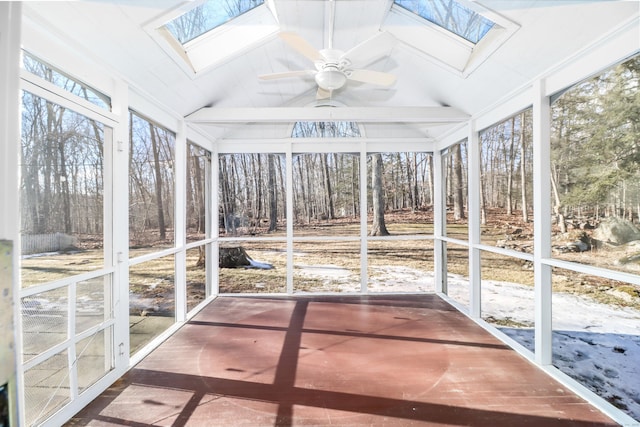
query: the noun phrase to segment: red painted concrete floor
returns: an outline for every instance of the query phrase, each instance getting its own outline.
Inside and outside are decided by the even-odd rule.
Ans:
[[[68,425],[113,426],[402,426],[615,426],[614,422],[538,369],[435,295],[417,296],[381,296],[367,296],[271,298],[267,297],[218,297],[168,340],[70,421]]]

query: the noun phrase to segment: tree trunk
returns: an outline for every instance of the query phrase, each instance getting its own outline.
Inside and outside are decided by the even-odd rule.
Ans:
[[[433,207],[434,195],[434,185],[433,156],[431,153],[428,157],[428,173],[427,177],[428,181],[428,185],[429,205]],[[446,205],[446,200],[445,203]]]
[[[276,194],[275,171],[275,165],[274,154],[268,154],[268,181],[269,203],[269,227],[268,232],[277,231],[277,203]]]
[[[219,268],[232,268],[245,267],[251,265],[251,258],[242,247],[219,247]]]
[[[528,222],[528,209],[527,198],[526,171],[526,156],[525,123],[525,115],[524,111],[521,115],[520,141],[521,159],[520,164],[521,186],[522,214],[522,218],[525,223]]]
[[[360,164],[354,160],[352,162],[352,174],[351,185],[352,199],[351,197],[352,205],[352,209],[353,217],[357,217],[359,208],[359,189],[357,185],[359,182],[359,170],[356,166]]]
[[[333,201],[333,194],[329,172],[328,156],[326,153],[321,155],[321,162],[323,169],[324,186],[326,193],[326,201],[328,209],[327,216],[328,214],[328,219],[335,219],[335,213]]]
[[[480,185],[480,204],[481,224],[484,225],[487,223],[486,207],[485,184],[485,174],[481,171],[483,171],[482,164],[482,155],[480,155]]]
[[[235,234],[235,222],[233,216],[234,215],[232,203],[232,197],[230,191],[228,179],[228,169],[225,157],[219,157],[219,180],[221,188],[221,195],[220,193],[222,212],[221,211],[222,219],[226,234]]]
[[[162,175],[160,165],[159,145],[157,139],[157,135],[153,124],[149,123],[154,161],[155,179],[155,188],[157,208],[158,222],[159,236],[160,240],[166,240],[166,228],[164,214],[164,208],[162,190]]]
[[[562,212],[562,206],[558,190],[556,177],[554,172],[552,170],[551,176],[551,180],[552,190],[554,198],[554,204],[553,208],[556,215],[557,223],[560,229],[560,233],[566,233],[567,231],[566,225],[564,220],[564,216]]]
[[[465,219],[463,191],[462,166],[461,144],[456,144],[454,147],[454,187],[455,185],[454,194],[454,220],[460,220]]]
[[[262,163],[261,155],[259,152],[256,156],[256,175],[255,179],[256,193],[256,220],[257,224],[259,224],[264,212],[264,206],[263,199],[264,197],[262,192],[263,188]]]
[[[509,147],[507,151],[508,156],[507,161],[507,200],[506,198],[507,215],[513,215],[513,178],[515,157],[514,153],[515,137],[515,116],[513,116],[510,121],[511,125],[511,129],[509,141]]]
[[[380,154],[372,154],[372,180],[373,212],[373,220],[372,229],[370,235],[373,236],[386,236],[390,234],[386,228],[384,217],[384,195],[382,185],[383,166],[382,155]]]
[[[67,175],[67,161],[65,151],[65,142],[62,133],[62,129],[59,129],[57,137],[58,139],[58,148],[60,163],[60,169],[59,174],[56,178],[60,183],[60,188],[62,195],[63,207],[62,212],[63,216],[64,232],[68,234],[72,234],[71,211],[71,204],[69,187],[69,183]]]
[[[418,166],[417,153],[413,152],[413,202],[412,211],[417,210],[421,205],[420,194],[418,184]]]

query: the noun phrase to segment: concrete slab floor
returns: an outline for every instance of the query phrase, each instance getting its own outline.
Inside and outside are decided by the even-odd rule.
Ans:
[[[370,296],[218,297],[175,334],[71,420],[67,426],[330,426],[616,426],[614,422],[557,382],[435,295]]]

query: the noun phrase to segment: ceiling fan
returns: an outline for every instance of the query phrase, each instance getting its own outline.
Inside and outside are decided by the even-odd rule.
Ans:
[[[350,80],[382,86],[391,86],[396,80],[395,76],[388,73],[364,69],[353,68],[367,65],[390,51],[396,40],[394,36],[387,32],[380,32],[352,48],[346,52],[330,47],[326,49],[318,50],[298,34],[291,32],[282,32],[278,35],[291,47],[313,62],[316,70],[300,70],[261,75],[260,79],[267,80],[303,76],[313,76],[318,86],[316,98],[321,99],[329,98],[334,90],[340,89]]]

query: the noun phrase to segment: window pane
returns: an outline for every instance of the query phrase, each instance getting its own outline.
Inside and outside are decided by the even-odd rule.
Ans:
[[[640,374],[635,357],[640,351],[640,286],[586,275],[554,267],[552,275],[553,292],[552,301],[553,325],[553,365],[580,383],[635,419],[640,419],[640,403],[637,398],[640,388]]]
[[[427,153],[405,152],[379,153],[368,155],[369,234],[377,236],[392,235],[404,235],[433,234],[433,188],[432,155]]]
[[[534,280],[533,263],[520,259],[482,250],[481,255],[481,315],[484,320],[492,324],[530,350],[534,352],[535,343],[534,336],[535,307],[534,302]]]
[[[481,218],[482,224],[481,243],[496,246],[523,252],[533,253],[533,182],[532,119],[531,110],[526,110],[480,133],[481,169]]]
[[[277,293],[286,291],[286,265],[287,259],[285,242],[270,242],[246,240],[247,241],[227,242],[223,243],[219,249],[219,293]]]
[[[106,320],[115,317],[111,305],[111,275],[107,275],[77,283],[76,288],[76,334],[80,333],[90,328],[98,325]]]
[[[335,236],[360,235],[360,175],[360,164],[358,155],[340,153],[296,154],[293,159],[293,170],[294,236]]]
[[[193,248],[186,251],[186,282],[187,304],[187,312],[190,311],[206,298],[207,270],[206,252],[210,245],[203,245],[196,248]]]
[[[455,1],[429,0],[395,0],[394,3],[411,12],[473,43],[478,43],[494,25],[493,22],[472,10]]]
[[[78,392],[81,393],[86,389],[95,383],[114,367],[114,363],[111,351],[113,345],[112,332],[112,327],[100,331],[93,335],[80,341],[76,345],[76,366],[78,378]]]
[[[55,104],[23,91],[20,200],[22,252],[21,275],[23,287],[52,281],[104,267],[103,208],[104,189],[103,172],[104,168],[103,147],[105,142],[103,125],[64,107]]]
[[[131,139],[130,146],[129,181],[129,224],[130,258],[174,246],[174,204],[175,198],[174,189],[175,135],[169,131],[158,126],[148,121],[134,113],[130,112]]]
[[[31,426],[38,425],[70,401],[69,367],[67,351],[63,351],[51,357],[32,368],[24,372],[25,425]]]
[[[285,188],[286,170],[284,155],[276,154],[230,154],[219,156],[219,176],[220,236],[258,236],[262,235],[277,236],[283,236],[286,229],[286,192]]]
[[[640,258],[639,254],[640,230],[637,223],[640,212],[640,161],[638,115],[640,104],[640,55],[629,60],[587,81],[577,85],[562,94],[552,106],[551,168],[552,193],[550,197],[554,216],[553,239],[553,256],[570,261],[637,274],[640,270]]]
[[[292,138],[341,138],[360,137],[361,135],[358,123],[354,122],[296,122],[293,127],[292,132]]]
[[[446,294],[455,301],[464,307],[469,308],[470,289],[469,286],[469,273],[468,269],[469,261],[469,251],[468,247],[447,242],[444,242],[444,251],[446,255]]]
[[[111,110],[111,99],[102,93],[68,76],[62,72],[40,60],[23,50],[23,66],[25,70],[52,83],[57,86],[98,106],[107,110]]]
[[[463,141],[448,148],[446,153],[443,153],[443,163],[442,161],[443,172],[444,200],[446,208],[446,236],[462,240],[468,240],[468,188],[467,184],[468,180],[468,159],[467,142]]]
[[[368,258],[367,264],[368,268],[368,291],[373,292],[435,292],[434,277],[433,250],[433,240],[369,240],[367,244]]]
[[[159,258],[131,266],[129,270],[129,302],[130,324],[130,354],[133,354],[171,326],[174,322],[175,314],[175,257],[172,255]]]
[[[25,297],[21,299],[22,311],[22,336],[23,362],[27,361],[58,344],[64,342],[68,337],[68,317],[69,310],[68,287],[64,287],[39,293],[29,297]]]
[[[183,44],[201,35],[258,6],[264,2],[263,0],[236,0],[232,1],[214,0],[207,0],[207,1],[166,24],[165,26],[178,41]]]
[[[359,292],[361,288],[360,281],[360,242],[324,240],[322,241],[310,241],[294,242],[294,292]]]
[[[208,233],[206,220],[208,211],[207,204],[210,199],[209,194],[209,183],[211,160],[211,153],[208,151],[192,143],[188,143],[187,148],[187,170],[186,193],[187,207],[186,222],[186,238],[187,242],[191,242],[201,240],[207,237]]]

